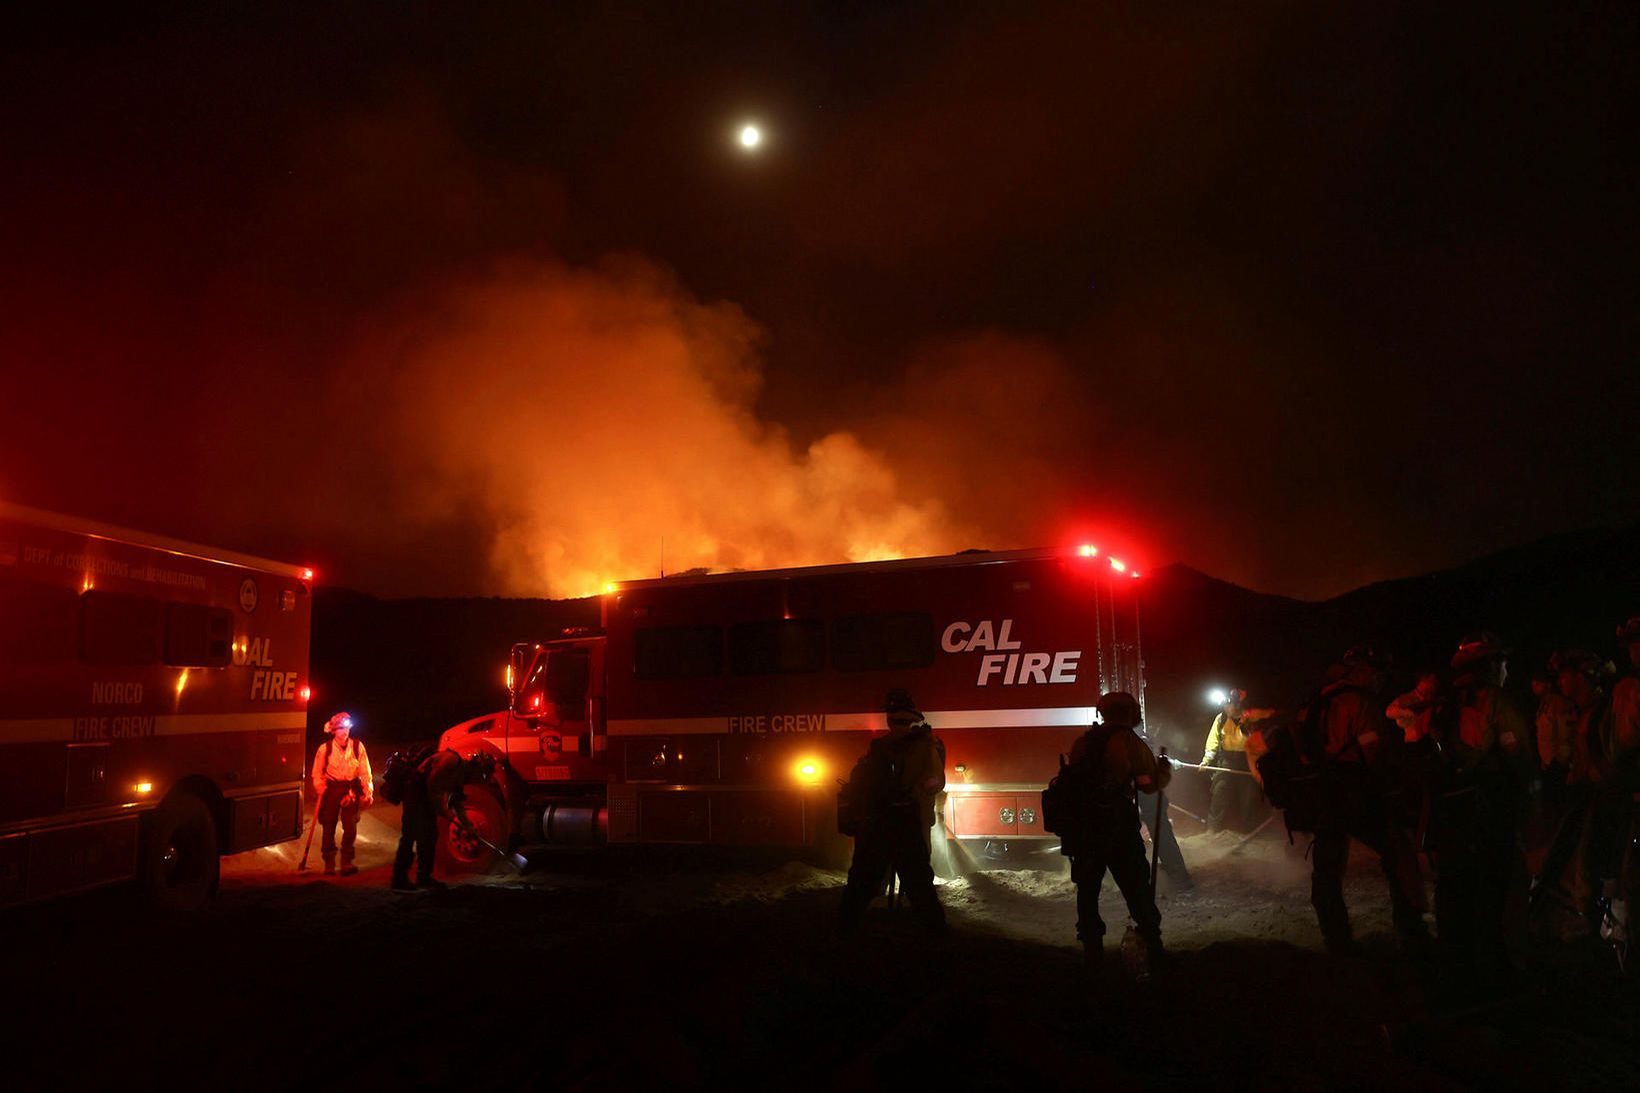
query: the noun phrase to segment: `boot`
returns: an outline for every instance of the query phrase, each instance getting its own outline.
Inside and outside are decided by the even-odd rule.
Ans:
[[[391,889],[398,891],[413,891],[416,887],[407,876],[394,874],[391,883]]]
[[[325,859],[323,865],[322,874],[328,876],[335,875],[336,870],[333,859]]]
[[[341,867],[339,872],[341,876],[351,876],[358,873],[357,867],[350,862]]]

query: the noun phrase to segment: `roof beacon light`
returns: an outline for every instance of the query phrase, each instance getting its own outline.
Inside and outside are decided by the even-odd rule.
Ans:
[[[1113,570],[1120,573],[1122,572],[1126,572],[1127,566],[1122,562],[1114,558],[1110,558],[1110,565]]]
[[[1097,546],[1089,544],[1085,544],[1080,547],[1078,552],[1081,557],[1088,558],[1097,557],[1099,553]]]

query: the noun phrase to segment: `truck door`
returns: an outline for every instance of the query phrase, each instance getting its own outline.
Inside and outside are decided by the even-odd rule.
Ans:
[[[602,748],[603,718],[602,641],[549,645],[537,656],[521,694],[518,712],[529,723],[528,733],[536,737],[539,756],[534,762],[534,781],[582,780],[589,776],[586,766]],[[518,763],[528,773],[532,765]]]

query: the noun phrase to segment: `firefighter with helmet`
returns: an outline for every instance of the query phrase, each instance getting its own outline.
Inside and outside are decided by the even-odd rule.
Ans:
[[[1062,852],[1071,859],[1071,877],[1077,888],[1077,933],[1090,966],[1101,963],[1106,926],[1099,913],[1098,900],[1105,873],[1110,872],[1122,894],[1152,967],[1162,962],[1161,916],[1152,893],[1135,793],[1158,794],[1171,779],[1171,763],[1157,757],[1136,733],[1142,714],[1137,700],[1126,691],[1103,694],[1096,704],[1099,720],[1074,743],[1060,782],[1066,789],[1066,810],[1071,826],[1061,834]]]
[[[1629,663],[1628,671],[1613,689],[1609,707],[1593,726],[1589,747],[1592,768],[1599,780],[1590,822],[1589,850],[1591,871],[1601,888],[1595,893],[1603,920],[1611,914],[1613,901],[1619,897],[1616,889],[1633,828],[1636,796],[1640,796],[1640,616],[1634,616],[1616,630],[1618,641],[1625,649]]]
[[[1432,732],[1441,754],[1436,797],[1432,803],[1432,837],[1439,864],[1435,909],[1440,948],[1449,973],[1464,982],[1474,982],[1478,974],[1504,979],[1514,971],[1505,945],[1504,918],[1513,878],[1526,872],[1519,831],[1528,787],[1536,774],[1535,747],[1523,717],[1503,693],[1509,651],[1497,637],[1485,632],[1464,638],[1451,658],[1452,679],[1449,691],[1432,720]]]
[[[846,888],[839,908],[838,929],[844,935],[855,933],[872,898],[881,890],[890,870],[897,874],[917,920],[930,933],[941,937],[946,931],[944,913],[934,890],[930,840],[936,798],[945,787],[945,750],[907,691],[895,688],[887,694],[884,705],[888,734],[873,739],[839,795],[839,828],[856,840]]]
[[[311,780],[317,799],[315,821],[322,833],[321,851],[324,875],[335,874],[338,849],[334,833],[339,820],[342,830],[340,849],[341,875],[348,876],[358,872],[353,862],[359,811],[373,802],[373,786],[369,759],[364,743],[352,735],[357,723],[348,712],[335,713],[323,726],[328,738],[317,749],[311,769]]]
[[[1249,772],[1244,706],[1246,691],[1230,687],[1209,730],[1204,749],[1203,766],[1227,768],[1210,772],[1210,788],[1209,831],[1244,830],[1249,827],[1257,805],[1258,789]]]
[[[1335,955],[1358,955],[1343,891],[1343,882],[1352,838],[1377,854],[1389,887],[1393,924],[1405,948],[1417,954],[1427,946],[1422,880],[1412,839],[1400,822],[1401,811],[1396,795],[1400,787],[1399,734],[1386,716],[1380,698],[1386,661],[1372,646],[1356,645],[1329,669],[1329,678],[1305,718],[1306,750],[1318,759],[1319,775],[1312,860],[1312,901],[1327,950]]]
[[[465,787],[469,782],[482,780],[492,773],[479,755],[466,760],[452,748],[411,757],[412,764],[404,780],[400,838],[393,863],[391,886],[394,890],[440,889],[447,887],[434,877],[438,822],[442,818],[465,827],[471,824],[464,809]],[[410,879],[412,864],[415,868],[415,880]]]
[[[1598,656],[1585,650],[1571,649],[1557,652],[1550,658],[1548,669],[1554,680],[1555,691],[1541,696],[1537,728],[1539,757],[1550,756],[1541,774],[1545,794],[1555,808],[1553,833],[1539,873],[1532,879],[1528,906],[1535,913],[1546,909],[1550,896],[1563,888],[1561,882],[1585,834],[1596,793],[1596,776],[1588,745],[1607,706],[1602,686],[1603,664]],[[1592,924],[1597,925],[1597,914],[1591,890],[1583,907]],[[1585,877],[1597,888],[1598,882],[1591,858],[1585,859]]]

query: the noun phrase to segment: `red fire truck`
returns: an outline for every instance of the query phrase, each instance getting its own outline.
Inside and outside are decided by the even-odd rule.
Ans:
[[[137,878],[162,903],[184,907],[204,902],[216,889],[220,856],[295,838],[301,829],[312,571],[7,504],[0,504],[0,906]]]
[[[835,789],[875,732],[887,731],[881,704],[889,688],[908,688],[946,746],[948,786],[938,813],[947,839],[999,848],[1010,841],[1044,841],[1039,796],[1061,753],[1089,726],[1098,694],[1121,688],[1144,699],[1137,572],[1090,546],[1064,551],[974,552],[945,557],[632,581],[612,585],[602,599],[602,626],[514,647],[507,670],[511,708],[453,727],[440,742],[466,754],[488,752],[500,760],[501,777],[468,796],[476,828],[488,841],[521,843],[656,842],[812,846],[836,856]],[[445,864],[474,867],[488,861],[484,847],[452,824],[440,832]]]

